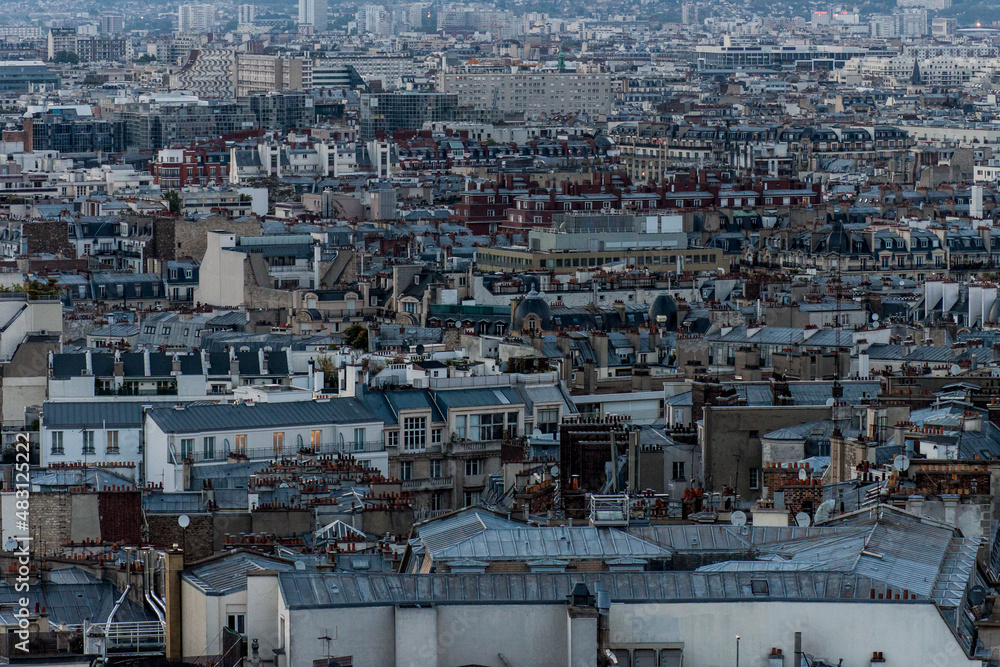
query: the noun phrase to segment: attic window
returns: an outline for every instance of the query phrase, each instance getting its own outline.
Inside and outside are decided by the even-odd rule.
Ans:
[[[767,580],[751,580],[751,591],[754,596],[769,596],[769,588]]]

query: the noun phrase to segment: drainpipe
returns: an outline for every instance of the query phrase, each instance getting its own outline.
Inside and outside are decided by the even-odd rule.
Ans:
[[[116,614],[121,605],[128,594],[131,586],[131,548],[126,548],[126,585],[122,594],[115,604],[109,615],[105,625],[105,636],[109,635],[111,624]]]

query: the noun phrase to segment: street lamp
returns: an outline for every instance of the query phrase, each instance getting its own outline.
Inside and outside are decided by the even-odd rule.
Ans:
[[[736,635],[736,667],[739,667],[739,656],[740,636]]]

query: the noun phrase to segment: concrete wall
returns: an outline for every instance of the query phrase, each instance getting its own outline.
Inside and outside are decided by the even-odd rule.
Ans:
[[[772,646],[782,648],[788,666],[792,661],[794,632],[801,630],[803,651],[837,665],[842,658],[844,665],[868,665],[873,651],[884,652],[885,660],[879,667],[980,665],[981,661],[968,659],[934,605],[929,603],[898,603],[887,609],[885,603],[853,602],[761,602],[650,604],[636,605],[612,604],[610,642],[612,649],[649,645],[667,646],[678,643],[684,647],[684,665],[735,665],[735,636],[740,635],[740,665],[764,667]]]
[[[744,500],[760,497],[760,489],[750,489],[749,469],[762,469],[762,449],[760,436],[778,429],[807,422],[831,418],[831,408],[824,406],[803,407],[777,406],[758,407],[732,406],[704,406],[700,438],[703,457],[705,489],[720,492],[725,486],[734,487]]]

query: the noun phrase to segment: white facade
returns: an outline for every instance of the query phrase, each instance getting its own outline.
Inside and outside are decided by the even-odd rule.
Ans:
[[[251,460],[269,460],[279,456],[296,456],[301,448],[315,444],[352,454],[355,458],[388,475],[388,457],[383,448],[378,451],[364,451],[377,448],[370,445],[382,441],[383,422],[379,421],[359,421],[355,423],[332,423],[327,421],[291,426],[277,425],[264,428],[192,429],[189,433],[165,432],[154,417],[147,414],[144,423],[145,451],[145,481],[162,484],[165,492],[187,491],[184,476],[184,465],[207,466],[227,465],[226,453],[241,452]],[[249,406],[220,406],[220,409],[257,409]],[[185,464],[184,458],[192,459],[193,463]]]
[[[356,667],[395,665],[565,665],[597,667],[597,616],[573,614],[565,603],[452,601],[448,604],[408,605],[374,604],[301,609],[285,597],[273,574],[249,577],[249,597],[260,601],[248,609],[248,636],[259,640],[262,657],[269,657],[275,649],[283,649],[277,667],[307,664],[324,656],[322,643],[315,640],[337,627],[336,655],[352,655]],[[735,665],[736,637],[740,637],[741,664],[767,666],[772,647],[781,647],[788,665],[793,656],[794,632],[802,632],[802,651],[833,664],[869,665],[873,652],[883,653],[887,665],[982,665],[982,660],[969,660],[935,605],[927,601],[899,603],[833,598],[826,600],[713,601],[610,604],[610,648],[621,665],[682,663],[658,661],[666,656],[683,657],[683,665]],[[337,600],[341,590],[334,584],[330,597]]]
[[[299,10],[299,15],[298,24],[312,26],[317,30],[321,32],[326,30],[327,26],[327,0],[299,0],[298,8]]]
[[[192,33],[211,32],[215,26],[215,9],[213,5],[207,4],[181,4],[178,8],[178,32],[185,33]]]

